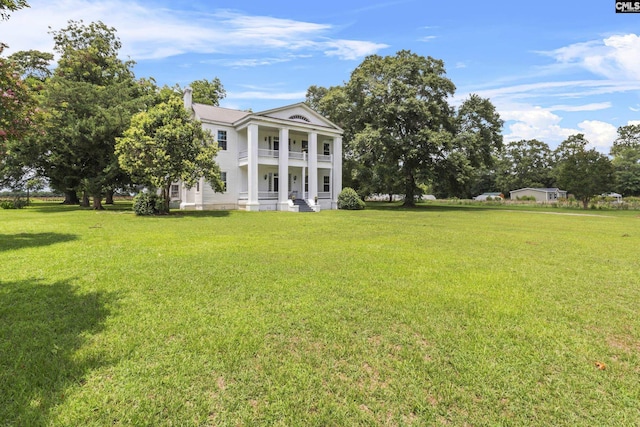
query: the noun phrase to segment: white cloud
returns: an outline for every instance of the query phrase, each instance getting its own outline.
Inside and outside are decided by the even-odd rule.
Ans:
[[[560,66],[577,66],[596,74],[614,80],[640,80],[640,35],[632,34],[614,35],[603,39],[573,44],[547,52],[541,52],[554,58]]]
[[[570,135],[578,133],[577,129],[564,128],[560,126],[562,118],[549,110],[538,106],[522,105],[514,105],[502,110],[498,109],[502,119],[508,122],[514,122],[506,124],[506,132],[504,138],[506,142],[524,139],[537,139],[545,142],[550,145],[555,145],[565,139]]]
[[[575,112],[586,111],[595,111],[607,109],[611,108],[612,106],[611,102],[602,102],[598,103],[592,103],[581,105],[556,105],[548,108],[549,110],[554,111]]]
[[[41,0],[32,0],[30,9],[14,13],[9,21],[3,22],[3,38],[11,46],[11,51],[33,49],[51,51],[53,46],[52,36],[47,33],[50,27],[56,30],[66,27],[68,20],[83,20],[87,22],[102,20],[105,24],[115,27],[123,43],[122,54],[138,60],[163,58],[186,53],[215,53],[244,54],[252,52],[274,56],[274,52],[284,55],[303,52],[319,52],[347,60],[359,59],[389,46],[368,41],[334,39],[329,37],[330,33],[336,31],[331,24],[306,22],[267,16],[251,16],[219,9],[211,13],[187,13],[156,7],[146,7],[140,3],[122,0],[108,0],[97,2],[86,0],[64,0],[53,2]]]
[[[432,36],[426,36],[419,39],[419,41],[424,42],[429,42],[437,38],[437,36],[430,35]]]
[[[589,141],[591,148],[596,148],[597,150],[608,154],[609,150],[617,136],[617,128],[610,123],[594,120],[586,120],[579,123],[578,125],[587,140]]]
[[[330,40],[321,43],[317,43],[318,47],[324,50],[327,56],[336,56],[341,59],[350,60],[355,60],[375,53],[379,50],[386,48],[389,45],[370,42],[350,40]]]

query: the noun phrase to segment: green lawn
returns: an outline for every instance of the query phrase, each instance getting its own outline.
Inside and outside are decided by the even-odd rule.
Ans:
[[[363,211],[324,211],[318,214],[222,212],[174,213],[167,217],[137,217],[125,209],[96,212],[41,203],[24,210],[0,210],[0,425],[37,426],[219,425],[224,426],[483,425],[625,426],[640,425],[640,215],[636,212],[596,212],[594,217],[463,206],[428,206],[410,210],[381,206]]]

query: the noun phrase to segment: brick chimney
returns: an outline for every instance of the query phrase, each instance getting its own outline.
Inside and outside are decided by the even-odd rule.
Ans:
[[[186,110],[191,111],[192,107],[192,91],[191,87],[186,87],[184,90],[183,96],[184,106]]]

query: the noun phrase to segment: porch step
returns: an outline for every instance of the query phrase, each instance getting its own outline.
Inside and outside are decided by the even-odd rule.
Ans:
[[[314,212],[314,210],[309,206],[305,200],[301,199],[297,199],[293,200],[295,206],[298,206],[299,212]]]

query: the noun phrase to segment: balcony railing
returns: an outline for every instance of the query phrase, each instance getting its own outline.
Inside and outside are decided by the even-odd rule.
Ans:
[[[277,150],[271,150],[263,149],[259,149],[258,152],[258,156],[261,157],[265,157],[278,158],[279,156],[279,151]]]
[[[278,200],[279,194],[279,192],[275,191],[259,191],[258,194],[258,199],[261,200]],[[239,201],[240,200],[247,200],[248,198],[248,192],[240,192],[238,196]]]
[[[331,197],[331,193],[329,192],[318,192],[318,198],[321,199],[330,199]]]
[[[279,150],[258,149],[258,157],[279,158]],[[307,152],[302,152],[288,151],[288,159],[307,161],[309,157]],[[332,162],[332,155],[317,154],[317,162]],[[239,160],[248,160],[248,150],[244,150],[239,152],[238,156]]]

